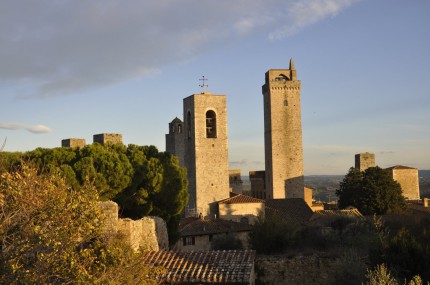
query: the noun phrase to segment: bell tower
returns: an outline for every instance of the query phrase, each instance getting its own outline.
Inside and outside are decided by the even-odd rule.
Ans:
[[[303,156],[300,95],[301,91],[301,82],[297,78],[296,71],[293,60],[291,58],[289,69],[271,69],[265,73],[265,83],[262,87],[262,91],[264,100],[264,118],[266,187],[267,199],[294,198],[304,198]]]
[[[221,200],[229,197],[229,176],[228,153],[227,120],[226,95],[214,95],[203,90],[201,94],[194,94],[183,99],[185,156],[184,154],[185,167],[187,168],[187,176],[189,183],[189,200],[188,209],[193,210],[199,215],[213,217],[217,210],[217,202]]]

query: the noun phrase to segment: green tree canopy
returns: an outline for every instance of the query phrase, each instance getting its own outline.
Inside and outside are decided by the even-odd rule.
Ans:
[[[114,200],[120,205],[122,217],[135,218],[141,218],[148,215],[155,215],[163,218],[167,223],[171,240],[173,242],[177,233],[177,228],[180,214],[188,201],[187,181],[185,168],[180,167],[177,158],[167,153],[161,152],[154,146],[145,146],[114,144],[103,145],[96,143],[80,148],[68,148],[62,147],[50,149],[39,148],[23,154],[16,154],[0,153],[1,173],[19,166],[22,160],[28,160],[37,168],[39,173],[46,173],[57,174],[63,177],[67,183],[75,189],[79,188],[88,180],[94,185],[101,200]]]
[[[406,208],[405,198],[403,197],[401,187],[399,183],[394,181],[389,171],[378,167],[369,168],[363,172],[361,172],[357,169],[352,167],[346,175],[336,192],[336,194],[339,198],[339,207],[344,208],[348,206],[354,206],[362,213],[366,215],[377,214],[383,214],[395,212]]]

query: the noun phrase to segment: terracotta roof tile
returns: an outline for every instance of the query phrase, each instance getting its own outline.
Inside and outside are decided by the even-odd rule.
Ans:
[[[230,198],[225,199],[218,202],[218,204],[230,204],[249,203],[263,203],[266,201],[259,199],[255,198],[250,196],[239,194],[232,192],[231,191]]]
[[[393,166],[385,169],[388,169],[386,170],[399,169],[416,169],[418,168],[408,167],[409,166],[395,165],[397,166]]]
[[[162,284],[251,284],[255,257],[255,251],[251,250],[231,250],[227,251],[212,251],[190,252],[172,252],[168,251],[148,252],[144,252],[143,262],[151,266],[164,268],[166,271],[157,276],[157,281]]]
[[[181,220],[179,227],[179,231],[182,237],[187,236],[207,235],[212,234],[221,233],[234,232],[251,231],[254,227],[248,224],[247,224],[230,221],[219,219],[202,219],[191,217]]]

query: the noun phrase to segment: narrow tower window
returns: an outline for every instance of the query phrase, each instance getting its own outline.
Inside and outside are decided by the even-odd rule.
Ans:
[[[214,111],[210,110],[206,112],[206,137],[209,138],[215,138],[217,137],[216,122],[216,115]]]
[[[182,133],[182,125],[180,124],[178,124],[178,132],[179,134]]]
[[[190,111],[188,111],[187,116],[187,131],[188,139],[191,139],[191,115]]]
[[[284,101],[284,106],[288,106],[288,100],[286,98]]]

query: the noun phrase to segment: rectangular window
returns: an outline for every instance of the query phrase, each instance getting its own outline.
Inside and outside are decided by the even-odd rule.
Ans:
[[[183,237],[183,246],[195,245],[195,237]]]

